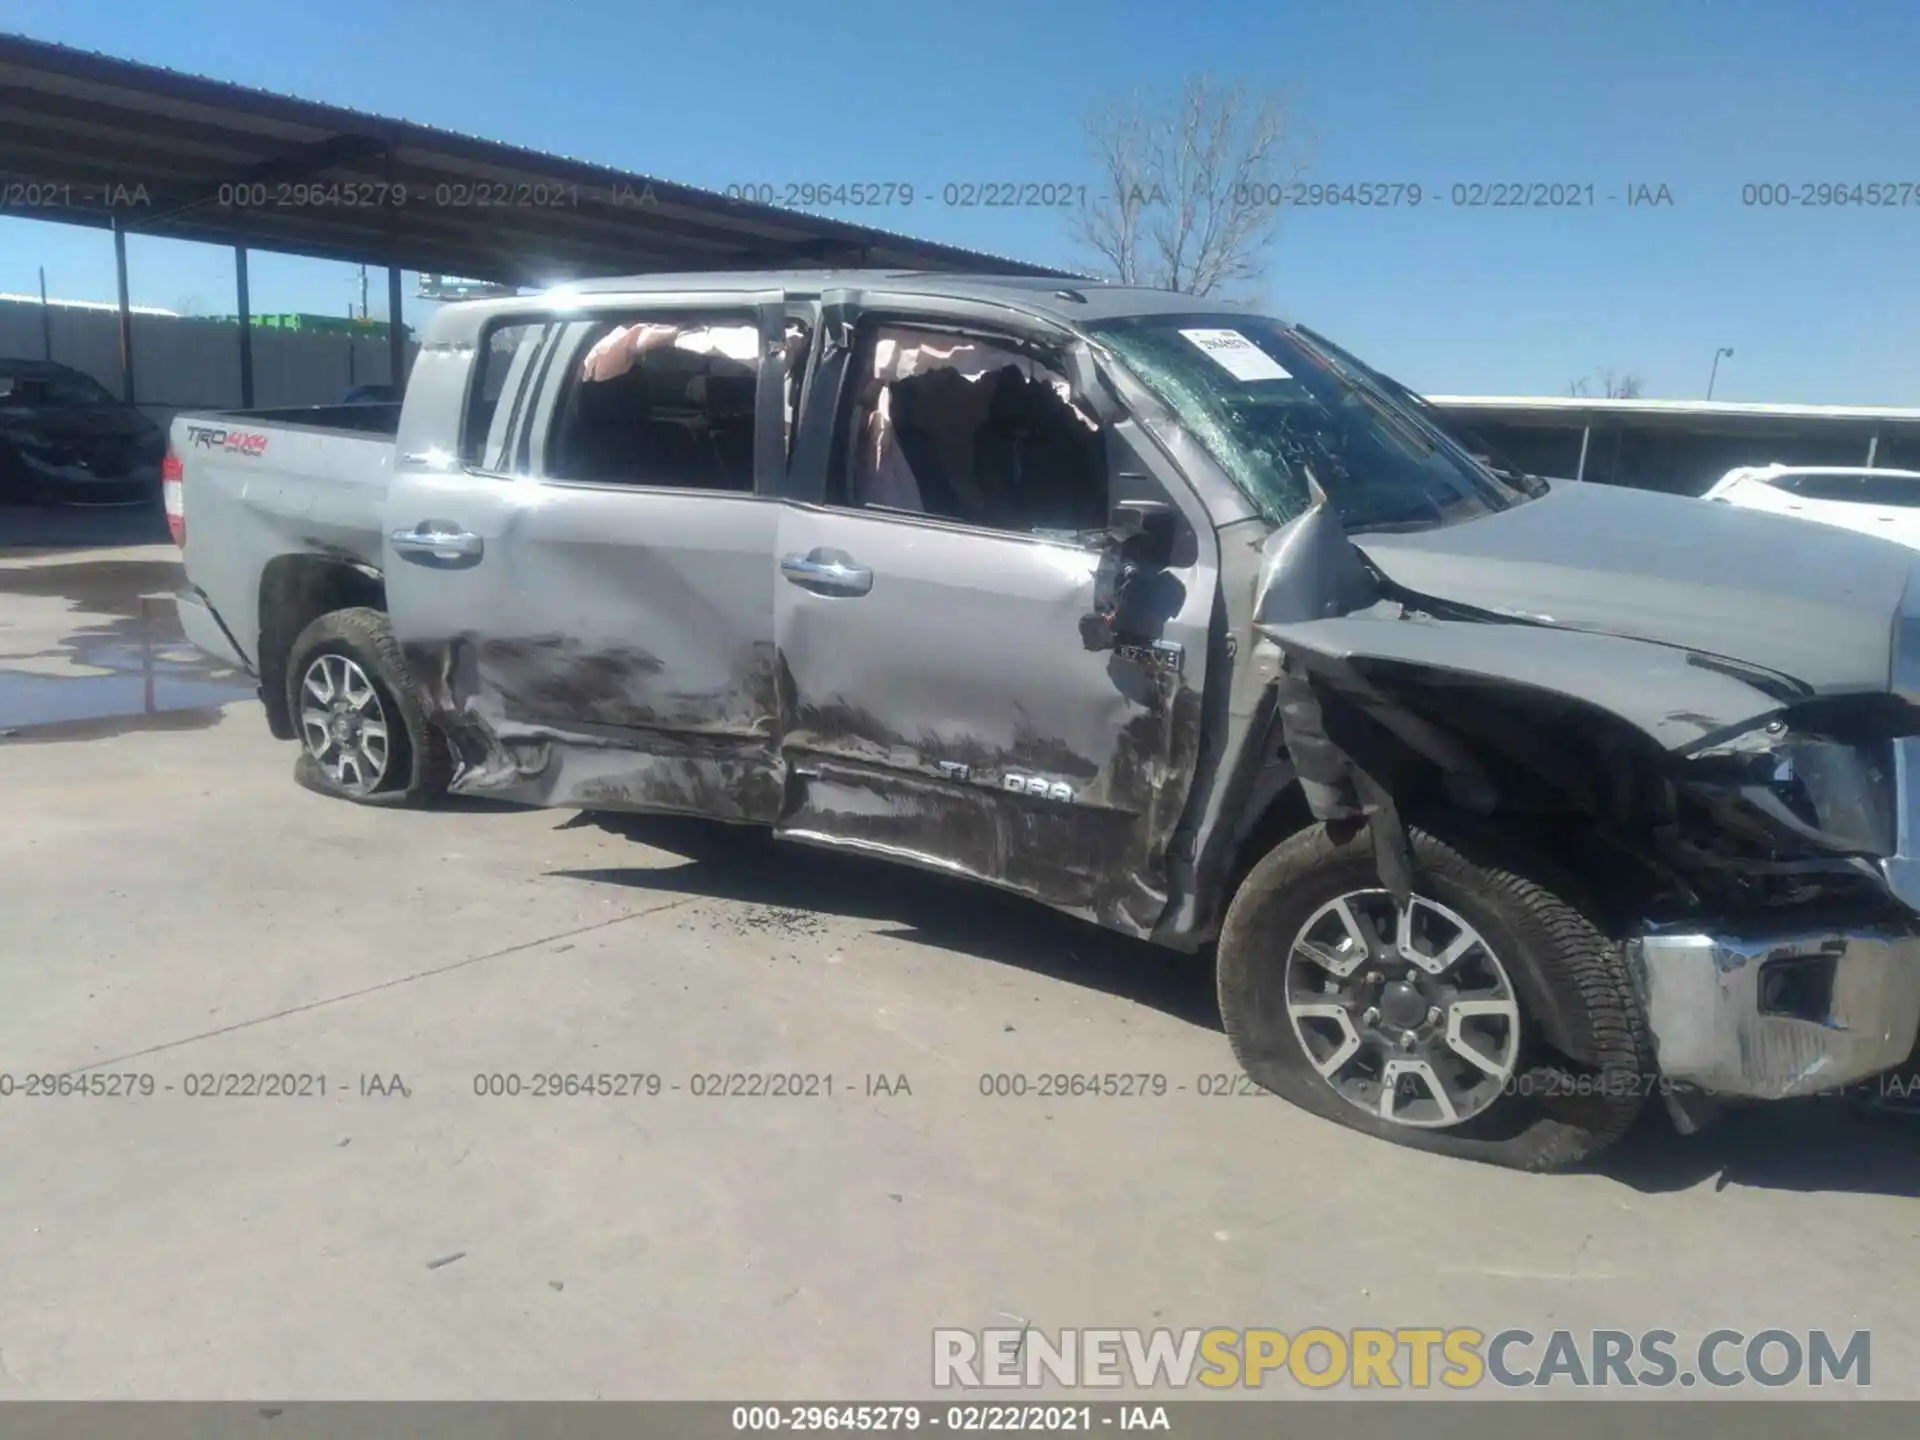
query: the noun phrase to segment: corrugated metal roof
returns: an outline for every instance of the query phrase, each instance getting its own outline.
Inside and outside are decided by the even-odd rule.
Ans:
[[[117,303],[110,302],[60,299],[49,297],[45,302],[48,307],[59,309],[72,309],[118,313]],[[43,303],[38,295],[21,294],[0,292],[0,302],[39,306]],[[180,312],[160,307],[129,305],[129,313],[170,317],[178,317]]]
[[[1762,417],[1908,422],[1920,424],[1920,408],[1755,403],[1743,402],[1565,397],[1427,395],[1428,402],[1444,409],[1608,415]]]
[[[1920,479],[1920,471],[1882,467],[1800,465],[1776,462],[1767,464],[1743,467],[1731,473],[1753,475],[1868,476],[1878,478]]]
[[[208,242],[529,285],[611,274],[825,264],[1082,278],[1065,271],[803,212],[743,201],[639,173],[12,35],[0,35],[0,184],[56,188],[57,204],[9,206],[3,213]]]

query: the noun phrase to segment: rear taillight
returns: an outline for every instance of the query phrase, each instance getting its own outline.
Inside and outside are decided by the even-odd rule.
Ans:
[[[184,508],[184,464],[170,448],[163,460],[161,470],[163,499],[170,532],[175,545],[184,548],[186,530]]]

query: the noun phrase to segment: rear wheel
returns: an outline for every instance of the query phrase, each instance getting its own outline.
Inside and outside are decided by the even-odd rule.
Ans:
[[[428,720],[417,699],[398,646],[382,613],[369,608],[354,608],[326,614],[305,627],[291,649],[288,668],[288,710],[302,748],[295,777],[309,789],[362,803],[426,804],[445,793],[454,766],[446,739]]]
[[[1413,831],[1415,874],[1411,903],[1403,908],[1380,886],[1366,833],[1340,844],[1317,824],[1285,841],[1252,869],[1228,910],[1219,944],[1219,993],[1223,1019],[1236,1056],[1255,1081],[1317,1115],[1398,1143],[1520,1169],[1554,1169],[1597,1155],[1625,1133],[1643,1108],[1655,1072],[1637,1002],[1620,951],[1570,897],[1571,888],[1484,842],[1456,845]]]

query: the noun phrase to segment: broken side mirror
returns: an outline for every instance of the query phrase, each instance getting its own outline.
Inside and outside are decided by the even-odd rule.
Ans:
[[[1165,501],[1146,499],[1126,499],[1113,504],[1108,532],[1111,542],[1124,558],[1137,566],[1156,568],[1165,566],[1171,560],[1175,526],[1175,510]]]
[[[1144,580],[1162,572],[1172,559],[1177,514],[1167,502],[1148,499],[1126,499],[1113,504],[1107,535],[1107,546],[1096,572],[1093,609],[1080,620],[1080,634],[1087,650],[1112,649],[1117,640],[1118,622],[1131,590]]]

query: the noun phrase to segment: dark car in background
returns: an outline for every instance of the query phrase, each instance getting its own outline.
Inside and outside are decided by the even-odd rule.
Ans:
[[[134,504],[154,501],[160,493],[161,467],[166,447],[165,431],[136,409],[118,399],[91,377],[68,366],[44,360],[0,359],[0,500],[44,504]]]

